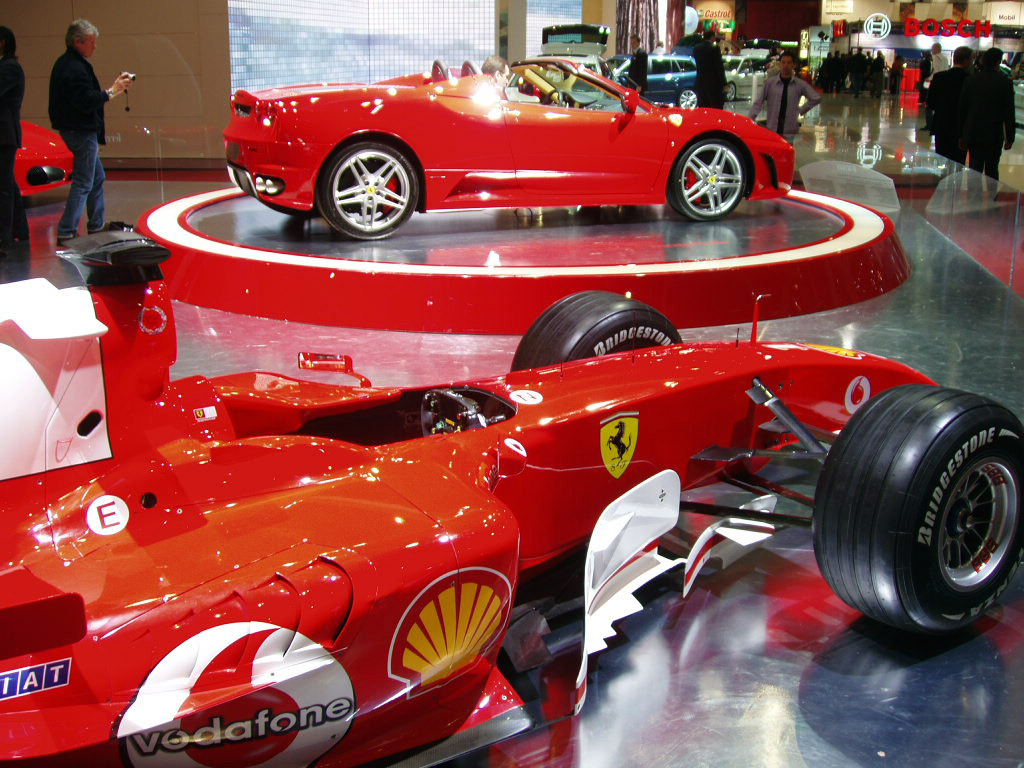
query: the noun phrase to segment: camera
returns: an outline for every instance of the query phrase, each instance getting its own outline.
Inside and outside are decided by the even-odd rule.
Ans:
[[[133,73],[126,73],[131,81],[135,81],[137,77],[137,75]]]

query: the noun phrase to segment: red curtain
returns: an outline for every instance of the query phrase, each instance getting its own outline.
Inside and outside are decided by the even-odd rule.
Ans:
[[[641,44],[647,51],[651,51],[656,44],[658,32],[657,13],[657,0],[616,0],[616,51],[620,53],[631,53],[630,38],[634,33],[640,37]]]

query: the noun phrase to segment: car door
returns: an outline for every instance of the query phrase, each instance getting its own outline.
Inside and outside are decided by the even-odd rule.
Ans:
[[[652,101],[660,103],[675,103],[675,97],[676,89],[675,82],[678,72],[672,59],[661,57],[653,56],[649,58],[648,85],[645,97]]]
[[[634,113],[627,112],[620,99],[620,93],[597,80],[581,76],[573,70],[551,71],[552,65],[529,65],[536,69],[532,74],[541,76],[559,92],[539,93],[527,101],[510,100],[506,105],[506,123],[520,187],[531,200],[550,198],[551,204],[616,203],[644,202],[652,193],[665,155],[668,129],[664,118],[642,104]]]

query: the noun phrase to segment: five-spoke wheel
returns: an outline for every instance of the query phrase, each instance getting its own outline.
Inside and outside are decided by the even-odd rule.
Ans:
[[[682,215],[698,220],[712,220],[724,217],[734,209],[743,197],[745,185],[745,167],[738,150],[731,144],[721,139],[711,138],[696,142],[681,154],[674,167],[669,181],[668,200],[672,207]]]
[[[371,240],[386,237],[401,225],[415,209],[419,192],[416,172],[404,155],[393,147],[375,142],[364,142],[349,146],[328,160],[318,182],[317,191],[317,206],[323,216],[334,229],[356,239]]]

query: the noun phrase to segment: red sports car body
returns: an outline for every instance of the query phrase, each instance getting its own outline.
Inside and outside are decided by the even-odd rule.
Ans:
[[[676,524],[682,499],[715,510],[715,485],[783,458],[810,462],[863,405],[896,385],[930,383],[901,364],[847,350],[755,341],[680,344],[522,370],[491,379],[419,389],[316,383],[267,372],[169,380],[176,349],[173,310],[156,265],[167,253],[125,232],[80,239],[74,258],[93,287],[58,290],[42,279],[0,286],[0,424],[6,439],[0,457],[0,759],[69,766],[231,765],[354,766],[457,736],[479,743],[520,727],[521,700],[495,664],[513,617],[550,568],[585,548],[585,649],[598,649],[632,588],[676,563],[685,563],[687,590],[705,560],[763,538],[780,525],[766,505],[736,509],[701,530],[677,562],[651,551],[651,543]],[[665,341],[651,324],[610,331],[597,353],[626,338]],[[1000,457],[974,472],[1002,489],[1017,479]],[[357,373],[341,358],[310,355],[304,365]],[[984,546],[993,562],[1005,560],[998,546]]]
[[[22,121],[21,125],[22,129],[22,146],[17,152],[15,162],[15,177],[22,195],[29,195],[53,189],[65,184],[70,183],[73,165],[73,155],[58,134],[35,124]]]
[[[718,110],[686,110],[653,106],[632,91],[571,62],[554,58],[540,58],[514,64],[509,81],[475,73],[456,78],[437,65],[432,74],[418,74],[372,84],[308,85],[234,94],[231,121],[225,132],[226,156],[234,179],[241,188],[277,211],[320,212],[336,230],[356,238],[373,239],[390,235],[415,210],[502,207],[662,204],[666,202],[691,219],[714,219],[727,215],[743,198],[760,199],[785,195],[791,186],[795,156],[789,143],[742,116]]]

